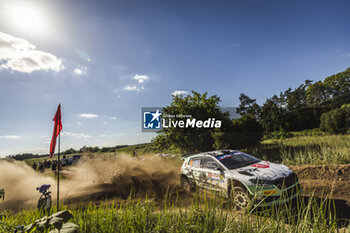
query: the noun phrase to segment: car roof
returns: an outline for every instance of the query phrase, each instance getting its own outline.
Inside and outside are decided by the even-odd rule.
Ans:
[[[211,156],[216,157],[228,154],[235,152],[239,152],[237,150],[227,149],[222,149],[224,150],[219,150],[206,152],[191,154],[187,154],[182,156],[183,159],[194,157],[201,156]]]

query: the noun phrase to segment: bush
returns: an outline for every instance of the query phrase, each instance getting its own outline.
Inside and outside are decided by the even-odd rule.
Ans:
[[[233,122],[233,128],[231,133],[229,133],[231,138],[230,139],[232,148],[245,148],[259,144],[259,143],[263,136],[263,128],[259,122],[258,122],[254,116],[250,115],[246,115],[238,119],[234,119]]]
[[[340,108],[334,109],[328,112],[321,115],[321,122],[320,127],[322,131],[333,133],[345,133],[350,127],[350,105],[348,104],[349,105],[344,105]]]
[[[227,134],[229,133],[225,132],[219,131],[214,131],[211,136],[212,136],[213,140],[214,140],[213,149],[218,150],[223,149],[227,149],[231,147],[231,139]]]

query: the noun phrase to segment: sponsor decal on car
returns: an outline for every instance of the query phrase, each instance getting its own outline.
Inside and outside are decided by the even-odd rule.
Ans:
[[[222,160],[233,156],[236,155],[244,155],[244,153],[240,152],[235,152],[233,153],[232,153],[224,155],[217,157],[218,160]]]
[[[221,174],[217,174],[209,172],[208,172],[207,176],[209,180],[215,181],[224,182],[224,178]]]
[[[222,160],[226,158],[230,157],[234,155],[234,153],[230,154],[227,154],[216,158],[219,160]]]
[[[251,165],[251,167],[260,168],[269,168],[270,167],[268,162],[264,163],[259,163]]]
[[[277,191],[275,190],[266,190],[265,192],[264,190],[264,195],[267,195],[276,194]]]

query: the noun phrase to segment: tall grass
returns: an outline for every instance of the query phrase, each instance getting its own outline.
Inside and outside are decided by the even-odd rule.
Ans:
[[[155,202],[148,200],[143,201],[131,198],[124,202],[117,202],[98,204],[91,203],[83,206],[70,207],[74,217],[73,222],[79,225],[82,232],[153,232],[339,232],[340,227],[335,212],[331,211],[334,203],[327,199],[319,201],[313,197],[306,200],[300,197],[296,201],[287,203],[282,205],[243,213],[234,211],[232,207],[223,199],[214,198],[211,195],[208,197],[195,194],[191,205],[186,207],[182,206],[179,200],[173,201],[165,200],[163,206],[159,207]],[[43,217],[35,210],[26,209],[16,214],[8,213],[0,218],[1,223],[0,228],[0,232],[10,232],[14,230],[16,226],[30,224],[36,219]],[[341,230],[345,232],[350,230],[350,226]]]
[[[329,135],[327,136],[299,136],[282,140],[267,140],[262,143],[261,150],[266,157],[278,160],[286,164],[293,165],[304,165],[308,164],[312,165],[323,164],[341,164],[350,163],[350,135]]]

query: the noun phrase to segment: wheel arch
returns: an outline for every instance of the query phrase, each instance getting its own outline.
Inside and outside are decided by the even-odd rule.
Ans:
[[[232,190],[233,187],[237,187],[237,186],[241,187],[245,189],[250,193],[248,194],[253,194],[250,189],[249,189],[247,185],[240,181],[235,179],[229,179],[227,183],[227,188],[228,194],[230,194]]]
[[[187,180],[191,183],[193,183],[191,179],[185,174],[182,173],[180,176],[180,183],[182,184],[184,180]]]
[[[190,179],[186,176],[188,175],[182,174],[180,176],[180,180],[184,179],[188,179],[188,180]]]
[[[186,174],[181,174],[180,177],[180,183],[181,187],[184,187],[184,183],[188,183],[190,187],[189,192],[194,192],[196,189],[196,183],[191,180]]]

